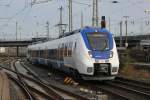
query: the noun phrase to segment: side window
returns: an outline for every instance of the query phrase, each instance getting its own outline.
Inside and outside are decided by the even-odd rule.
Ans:
[[[36,53],[36,57],[39,57],[39,50],[37,50]]]
[[[75,49],[76,49],[76,45],[77,45],[75,41],[74,48]]]
[[[65,43],[64,52],[64,56],[66,57],[68,53],[67,52],[67,43]]]
[[[70,53],[70,43],[67,43],[67,56],[70,57],[69,51]]]
[[[39,50],[39,57],[41,57],[41,50]]]
[[[30,50],[30,54],[28,55],[32,56],[32,50]]]
[[[69,45],[68,54],[70,58],[72,55],[72,44],[74,43],[70,42]]]
[[[42,58],[42,50],[40,50],[40,58]]]
[[[28,50],[28,55],[31,55],[31,50]]]
[[[52,55],[51,54],[51,50],[49,48],[48,53],[48,57],[50,60]]]
[[[48,50],[46,45],[45,52],[45,57],[47,60],[48,56]]]
[[[40,57],[40,47],[37,51],[37,57]]]
[[[61,44],[60,49],[60,60],[64,60],[63,59],[64,51],[63,53],[64,49],[64,44]]]
[[[53,49],[54,51],[53,55],[54,53],[54,57],[53,57],[56,61],[57,55],[57,49]]]
[[[60,60],[60,48],[61,44],[58,45],[57,55],[57,59]]]

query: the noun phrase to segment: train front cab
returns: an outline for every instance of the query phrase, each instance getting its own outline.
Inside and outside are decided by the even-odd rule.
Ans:
[[[105,30],[98,30],[95,32],[88,32],[82,33],[83,38],[85,42],[85,45],[87,49],[88,55],[90,60],[89,61],[86,57],[83,62],[84,63],[86,62],[86,64],[83,65],[86,65],[83,67],[88,69],[83,71],[86,71],[82,74],[81,75],[84,80],[111,80],[115,78],[115,75],[117,75],[119,67],[119,61],[115,42],[112,36],[112,34]],[[88,62],[88,65],[87,63]]]

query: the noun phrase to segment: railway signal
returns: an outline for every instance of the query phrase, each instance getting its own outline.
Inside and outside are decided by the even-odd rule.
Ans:
[[[128,33],[128,23],[127,18],[128,20],[129,16],[123,16],[125,19],[126,30],[126,34],[125,45],[126,49],[128,46],[128,41],[127,37]]]

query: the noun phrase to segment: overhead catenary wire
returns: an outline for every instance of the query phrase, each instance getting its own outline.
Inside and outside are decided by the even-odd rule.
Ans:
[[[4,24],[2,25],[1,26],[1,30],[0,31],[2,31],[6,26],[5,24],[7,24],[8,26],[8,23],[12,20],[17,16],[24,12],[27,8],[32,7],[30,6],[26,6],[26,0],[25,1],[25,3],[24,8],[17,12],[15,14],[8,18],[7,19],[6,23]],[[9,5],[12,4],[13,0],[11,0],[9,3]],[[38,1],[37,0],[32,1],[34,2]],[[50,1],[52,0],[47,0]],[[40,2],[38,2],[38,3],[39,3]]]
[[[87,6],[91,7],[92,5],[86,3],[80,2],[74,0],[71,2],[78,4]]]
[[[130,2],[133,2],[128,5],[123,7],[123,9],[127,9],[128,7],[135,6],[135,7],[138,7],[138,9],[140,9],[143,10],[143,8],[142,7],[138,7],[138,6],[140,6],[140,4],[138,4],[142,2],[142,0],[138,0],[136,3],[135,1],[129,0]],[[82,6],[82,5],[85,6],[87,9],[90,5],[88,3],[84,3],[86,1],[90,2],[91,0],[81,0],[80,2],[79,0],[74,0],[72,1],[74,4],[77,4]],[[122,10],[119,9],[118,11],[115,11],[114,13],[112,13],[112,16],[116,15],[117,13],[120,13]],[[76,13],[72,15],[75,17],[81,14],[80,13]],[[41,0],[31,0],[36,2],[41,1]],[[52,25],[52,23],[51,23],[51,26],[54,28],[54,25]],[[29,10],[29,13],[32,12],[32,10]],[[27,18],[23,16],[24,20]],[[6,23],[5,26],[2,27],[8,27],[6,26],[7,23]],[[15,19],[16,17],[14,17],[12,19]],[[28,12],[27,13],[25,16],[27,16]],[[13,20],[10,20],[8,23]],[[77,12],[81,12],[81,11],[77,11]],[[111,25],[115,25],[113,23]],[[21,14],[16,15],[17,16]],[[12,2],[13,0],[11,0]],[[44,0],[42,0],[43,2]],[[133,5],[134,3],[135,5]],[[138,22],[139,24],[140,22]],[[120,3],[121,3],[121,0]],[[11,19],[11,18],[8,18]],[[135,21],[136,21],[136,18]],[[76,20],[75,23],[76,23]],[[54,1],[54,0],[53,0]],[[107,0],[108,1],[108,0]],[[68,6],[68,5],[67,5]],[[29,8],[29,7],[28,8]],[[31,8],[30,8],[31,9]],[[75,16],[74,15],[75,15]],[[75,19],[75,18],[74,18]],[[119,20],[118,21],[119,21]],[[137,22],[136,22],[137,23]],[[4,25],[4,24],[3,25]]]
[[[31,2],[31,6],[38,4],[47,3],[50,1],[53,1],[51,0],[47,0],[43,1],[33,0],[35,1]]]
[[[8,3],[1,5],[0,6],[10,7],[10,6],[13,2],[15,0],[10,0]]]
[[[7,24],[15,17],[23,12],[26,8],[23,8],[23,9],[19,11],[13,15],[7,20],[5,24]],[[1,28],[0,32],[1,31],[4,29]],[[4,25],[3,23],[2,27],[3,25]],[[3,28],[4,28],[5,27],[3,27]]]
[[[123,6],[119,9],[111,12],[110,15],[112,16],[116,16],[118,14],[123,12],[123,10],[127,10],[128,8],[134,6],[138,6],[136,5],[142,2],[143,1],[133,2],[130,0],[128,1],[130,2],[129,5],[125,6]],[[141,9],[141,7],[136,7],[139,9]],[[121,2],[120,1],[120,3],[121,3]],[[142,7],[142,9],[143,9],[143,8]]]

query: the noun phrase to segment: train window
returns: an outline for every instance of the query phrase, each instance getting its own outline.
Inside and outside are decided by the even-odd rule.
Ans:
[[[33,52],[35,53],[35,57],[39,57],[39,54],[38,50]]]
[[[44,58],[46,58],[47,60],[48,56],[48,52],[47,45],[44,51]]]
[[[69,50],[70,46],[69,48],[69,43],[66,44],[67,50],[67,58],[69,55]]]
[[[33,58],[33,50],[31,50],[31,55]]]
[[[39,57],[42,58],[43,56],[43,50],[39,50]]]
[[[51,59],[51,50],[48,50],[48,58]]]
[[[57,57],[58,52],[57,54],[58,50],[56,48],[55,50],[55,59],[57,60],[58,55]]]
[[[32,50],[31,51],[30,55],[33,57]]]
[[[64,52],[64,50],[65,46],[63,42],[62,44],[60,44],[58,49],[60,50],[56,52],[58,52],[58,54],[59,60],[63,60]]]
[[[40,49],[40,57],[42,57],[42,51]]]
[[[97,32],[95,33],[87,33],[87,37],[89,42],[90,48],[93,50],[98,50],[103,51],[104,50],[108,50],[108,45],[109,47],[108,43],[109,45],[107,34],[105,33],[101,33]]]
[[[68,56],[71,57],[72,53],[72,42],[70,42],[68,48]]]
[[[67,44],[65,42],[64,49],[64,57],[68,56],[67,55]]]
[[[56,49],[52,49],[54,50],[53,53],[54,51],[53,55],[53,59],[56,59],[57,51]]]
[[[41,50],[41,56],[43,59],[44,55],[44,50]]]
[[[57,59],[60,60],[60,51],[61,47],[60,49],[61,45],[62,44],[59,44],[57,54],[58,52],[58,56]]]
[[[45,53],[47,59],[48,57],[48,49],[46,49],[46,55]]]
[[[46,50],[47,49],[43,50],[42,58],[47,58],[46,55],[47,57],[46,52]]]
[[[51,50],[51,56],[53,60],[54,57],[54,49]]]
[[[36,52],[34,50],[32,51],[33,57],[36,57]]]
[[[70,57],[70,52],[69,54],[70,48],[70,43],[68,43],[67,46],[67,56]]]
[[[76,49],[76,41],[74,44],[74,49]]]
[[[31,50],[28,50],[28,54],[31,55]]]
[[[63,60],[64,54],[64,44],[62,44],[61,49],[61,55],[62,53],[61,57]]]
[[[52,59],[53,57],[53,49],[50,49],[49,52],[49,58]]]
[[[32,57],[36,56],[35,55],[33,49],[31,52]]]

